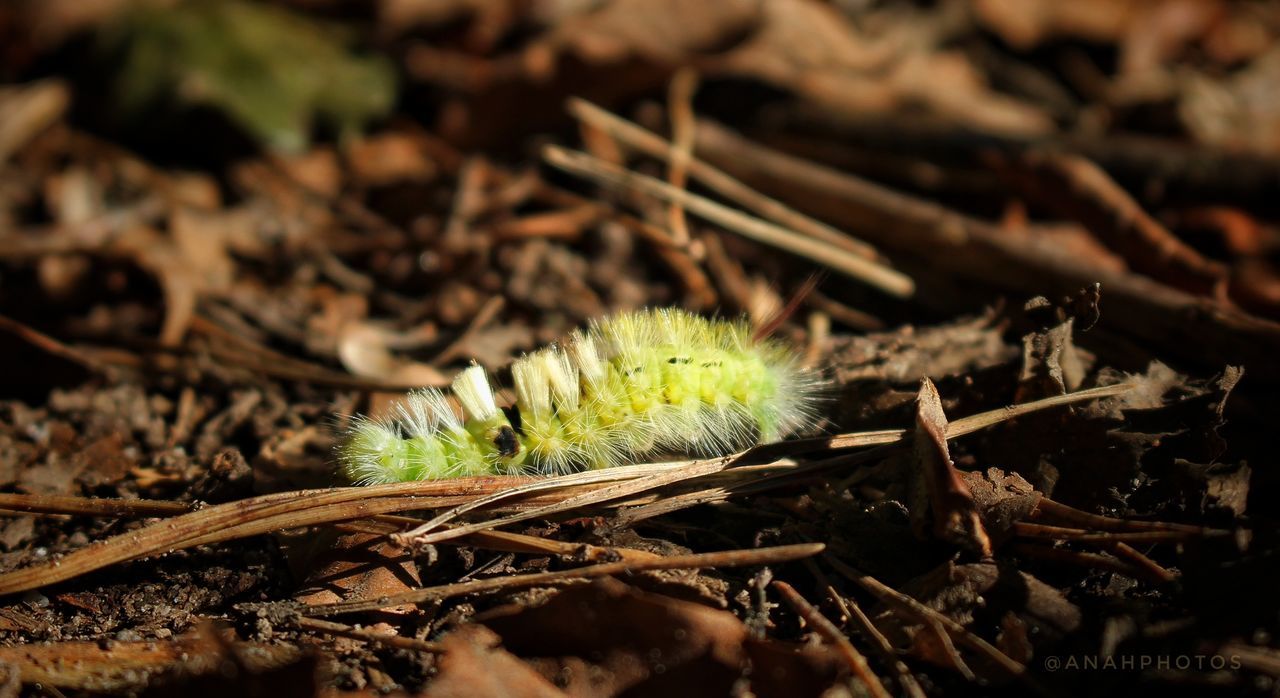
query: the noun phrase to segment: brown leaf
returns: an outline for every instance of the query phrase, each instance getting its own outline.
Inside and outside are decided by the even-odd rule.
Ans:
[[[345,147],[344,156],[354,183],[364,187],[378,187],[404,182],[418,182],[430,180],[436,174],[436,166],[414,134],[393,132],[369,137],[351,142]]]
[[[920,480],[916,486],[911,509],[914,529],[923,538],[925,525],[932,519],[932,535],[940,539],[959,544],[974,550],[985,559],[992,556],[991,542],[986,532],[969,488],[951,461],[945,434],[947,422],[938,393],[932,382],[926,378],[922,381],[917,408],[916,428],[913,432],[913,448]],[[926,516],[922,505],[926,500],[931,517]]]
[[[1181,120],[1197,139],[1203,142],[1248,152],[1263,152],[1273,154],[1280,152],[1280,129],[1276,126],[1280,111],[1274,98],[1274,86],[1280,77],[1280,50],[1275,47],[1273,39],[1272,46],[1246,69],[1224,79],[1216,75],[1189,75],[1179,109]]]
[[[1081,0],[1065,3],[1052,0],[978,0],[973,3],[978,18],[1014,47],[1025,50],[1034,47],[1046,39],[1058,36],[1078,37],[1098,41],[1115,42],[1127,32],[1135,19],[1149,3],[1145,0]]]
[[[1176,458],[1173,465],[1174,479],[1180,489],[1179,493],[1189,509],[1202,512],[1215,509],[1224,509],[1233,517],[1241,517],[1247,508],[1252,470],[1246,463],[1226,463],[1200,464]]]
[[[417,566],[411,553],[405,549],[390,543],[386,536],[377,534],[357,533],[338,536],[328,549],[309,563],[310,570],[302,587],[293,598],[306,605],[334,603],[339,601],[369,599],[401,593],[421,586]],[[385,613],[402,614],[413,612],[417,608],[410,604],[382,609]]]
[[[993,466],[984,472],[962,472],[961,477],[966,483],[980,512],[985,529],[993,536],[996,547],[1010,534],[1013,524],[1024,519],[1036,507],[1043,495],[1033,489],[1032,485],[1016,473],[1007,473]]]
[[[445,386],[450,381],[440,370],[430,365],[392,354],[389,345],[404,344],[405,335],[369,322],[353,321],[345,324],[338,334],[337,350],[344,367],[354,375],[400,385]]]
[[[91,488],[101,485],[117,483],[125,477],[136,464],[136,459],[124,453],[122,436],[118,434],[112,434],[96,440],[76,456],[78,474],[76,478]]]
[[[565,590],[541,607],[497,609],[479,620],[501,636],[505,648],[530,662],[542,675],[562,683],[570,693],[581,695],[615,695],[621,693],[723,695],[747,676],[756,695],[815,695],[831,685],[838,674],[839,661],[827,646],[792,647],[780,642],[762,641],[748,648],[750,632],[732,613],[637,590],[613,579],[602,579],[590,584]]]
[[[82,478],[89,485],[119,482],[136,462],[123,452],[123,442],[120,434],[112,434],[97,440],[67,458],[58,453],[50,453],[45,462],[25,468],[19,475],[17,484],[27,492],[50,494],[66,494],[71,492],[75,481]]]
[[[759,3],[748,0],[732,0],[714,3],[690,3],[679,0],[613,0],[588,12],[561,17],[544,42],[556,52],[568,51],[589,62],[616,62],[638,55],[659,63],[676,64],[686,61],[692,55],[709,50],[753,28],[759,20]]]
[[[445,651],[439,661],[438,673],[428,686],[429,695],[441,698],[484,696],[519,698],[552,698],[566,695],[522,661],[500,647],[501,639],[489,629],[479,625],[466,625],[446,635],[442,640]]]
[[[709,73],[752,78],[799,94],[820,109],[848,119],[891,113],[912,105],[984,131],[1027,134],[1045,133],[1053,130],[1052,120],[1040,108],[992,90],[981,73],[962,52],[938,49],[944,29],[932,15],[921,15],[894,25],[899,30],[884,38],[862,31],[835,7],[807,0],[773,0],[761,3],[762,15],[750,39],[726,54],[709,59],[703,69]]]
[[[32,138],[61,118],[70,102],[70,91],[67,85],[59,80],[50,79],[19,86],[7,87],[0,91],[0,163],[4,161]]]
[[[1038,297],[1028,302],[1024,309],[1029,316],[1055,310],[1053,319],[1034,331],[1022,336],[1023,354],[1018,390],[1014,401],[1020,403],[1052,396],[1065,394],[1078,389],[1084,380],[1090,358],[1075,346],[1074,335],[1075,317],[1064,317],[1063,309],[1054,307],[1044,297]]]

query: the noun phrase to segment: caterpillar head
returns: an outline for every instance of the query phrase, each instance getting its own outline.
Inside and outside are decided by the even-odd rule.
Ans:
[[[399,430],[393,422],[386,420],[356,418],[348,437],[340,448],[341,455],[348,478],[356,484],[371,484],[418,479],[418,472],[408,442],[402,438]]]

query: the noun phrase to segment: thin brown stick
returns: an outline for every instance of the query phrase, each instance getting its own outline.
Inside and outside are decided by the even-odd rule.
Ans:
[[[914,292],[914,283],[910,277],[888,267],[842,249],[834,249],[830,245],[741,212],[708,199],[674,187],[660,180],[627,170],[584,153],[549,145],[543,149],[543,159],[555,167],[621,191],[637,190],[668,202],[679,202],[689,211],[750,239],[773,246],[832,269],[896,297],[910,297]]]
[[[464,534],[575,509],[587,504],[596,504],[612,499],[628,496],[676,482],[724,470],[747,452],[704,461],[693,461],[671,469],[641,478],[625,481],[596,490],[573,496],[547,506],[495,520],[465,525],[439,531],[434,531],[441,525],[469,508],[475,508],[469,504],[444,513],[419,527],[404,534],[393,536],[393,540],[405,546],[426,545],[457,537]],[[498,493],[483,500],[484,504],[490,504],[504,497],[506,493]]]
[[[376,610],[384,607],[418,603],[476,593],[557,584],[570,581],[646,571],[754,566],[769,565],[805,558],[821,553],[826,548],[821,542],[754,549],[746,549],[675,556],[640,562],[625,561],[606,563],[574,569],[490,578],[426,588],[380,598],[313,606],[302,610],[307,616],[323,616]]]
[[[1155,573],[1146,567],[1108,555],[1028,543],[1011,543],[1007,549],[1018,554],[1043,560],[1079,567],[1102,569],[1120,573],[1133,578],[1158,583],[1168,581],[1163,574]]]
[[[890,695],[878,677],[870,668],[865,658],[842,632],[816,608],[800,595],[792,586],[781,580],[776,580],[771,583],[782,597],[804,620],[837,649],[838,653],[852,672],[863,684],[871,695],[877,698],[889,698]]]
[[[1104,516],[1080,510],[1043,497],[1031,513],[1031,518],[1046,518],[1080,525],[1081,527],[1106,531],[1177,531],[1192,535],[1223,535],[1221,531],[1192,525],[1166,522],[1128,520]]]
[[[688,250],[676,245],[668,233],[660,227],[618,210],[608,204],[592,200],[572,192],[544,184],[536,189],[535,194],[543,201],[560,207],[581,206],[593,206],[599,211],[602,218],[606,217],[616,222],[650,245],[658,257],[679,280],[681,286],[688,295],[687,303],[696,308],[708,308],[716,305],[717,297],[715,291],[703,270],[692,259]]]
[[[712,190],[765,218],[814,238],[831,244],[868,259],[876,259],[881,257],[874,247],[843,232],[827,225],[753,189],[722,170],[692,155],[687,162],[689,173]],[[679,155],[679,143],[674,144],[634,123],[609,112],[585,100],[574,98],[569,101],[568,109],[573,116],[608,132],[621,142],[652,157],[675,163]]]
[[[1020,191],[1032,201],[1045,205],[1062,217],[1079,221],[1095,237],[1122,256],[1134,270],[1193,293],[1224,291],[1230,271],[1226,264],[1207,258],[1175,235],[1149,213],[1102,168],[1084,156],[1045,149],[1033,149],[1011,158],[994,157],[989,159],[1008,184]]]
[[[1163,567],[1146,555],[1137,550],[1127,543],[1123,542],[1115,542],[1108,546],[1109,550],[1119,558],[1130,562],[1142,569],[1150,578],[1162,583],[1172,582],[1178,578],[1177,574]]]
[[[946,435],[947,439],[957,438],[1024,415],[1043,410],[1089,400],[1115,396],[1127,392],[1136,386],[1132,383],[1122,383],[1114,385],[1098,387],[988,411],[952,421],[947,426]],[[807,445],[821,445],[828,448],[846,448],[897,443],[909,432],[899,429],[893,429],[846,434],[833,437],[808,439],[789,442],[799,449]]]
[[[834,320],[856,330],[868,331],[876,331],[884,329],[885,323],[875,316],[844,304],[827,296],[815,289],[806,299],[806,304],[812,308],[827,314]]]
[[[492,225],[488,230],[499,240],[513,240],[535,238],[566,240],[576,240],[581,237],[585,229],[599,221],[603,214],[601,207],[594,204],[585,204],[543,213],[532,214],[508,220],[504,220]]]
[[[740,467],[724,474],[738,476],[737,481],[723,485],[707,487],[696,491],[672,495],[622,511],[617,518],[618,525],[632,525],[639,521],[652,518],[699,505],[725,501],[733,497],[767,490],[808,477],[814,477],[836,468],[843,469],[884,458],[889,454],[882,448],[799,464],[781,472],[776,472],[782,464],[777,462],[758,468],[750,466]]]
[[[718,233],[707,229],[699,237],[705,253],[705,263],[710,274],[717,284],[721,295],[730,304],[730,308],[740,313],[750,313],[752,306],[752,294],[751,283],[740,262],[728,254]]]
[[[367,629],[315,618],[299,617],[292,621],[298,628],[343,637],[355,639],[392,648],[414,650],[432,653],[441,653],[445,648],[439,643],[388,633],[380,633]]]
[[[23,591],[66,580],[106,566],[154,554],[290,528],[362,518],[378,514],[455,505],[477,489],[496,483],[492,477],[458,482],[419,482],[377,486],[286,492],[212,506],[162,521],[142,529],[121,534],[98,544],[79,549],[61,558],[0,574],[0,594]]]
[[[669,84],[668,101],[672,126],[672,146],[668,172],[668,181],[671,186],[681,189],[686,188],[688,171],[696,130],[696,123],[691,100],[698,84],[698,74],[690,67],[684,67],[677,71]],[[678,202],[671,202],[668,211],[669,225],[675,244],[686,247],[691,239],[683,206]]]
[[[604,501],[609,498],[622,497],[668,484],[725,470],[730,464],[745,461],[750,453],[769,453],[777,448],[792,453],[805,453],[808,446],[825,449],[892,444],[904,440],[910,432],[906,430],[884,430],[826,438],[789,441],[765,446],[716,459],[663,464],[664,472],[656,473],[643,483],[628,483],[583,494],[573,501],[573,506]],[[406,545],[420,545],[443,541],[470,532],[499,526],[566,510],[565,503],[550,506],[536,512],[526,512],[498,520],[461,526],[434,534],[429,532],[467,511],[482,506],[488,506],[506,497],[523,495],[529,492],[562,487],[567,483],[600,482],[611,478],[611,471],[596,471],[596,475],[584,473],[536,482],[463,505],[436,517],[418,528],[397,537],[397,542]],[[1119,384],[1081,391],[972,415],[949,423],[946,432],[947,438],[954,438],[1036,411],[1079,401],[1120,394],[1133,388],[1132,384]],[[699,495],[717,498],[721,492],[685,494],[686,506],[692,506]],[[772,467],[794,468],[799,465],[787,458],[767,464]],[[664,505],[656,503],[650,507],[659,509]]]
[[[856,625],[860,633],[870,640],[883,662],[894,671],[895,678],[904,695],[910,698],[926,698],[924,691],[886,637],[876,627],[853,599],[847,599],[837,591],[826,575],[812,558],[808,558],[803,561],[808,569],[823,586],[828,595],[840,610],[843,615]]]
[[[60,495],[0,493],[0,508],[16,514],[29,514],[134,517],[167,517],[188,513],[199,508],[196,504],[156,500],[136,500],[80,497]]]
[[[616,558],[637,561],[657,558],[658,554],[632,548],[599,546],[583,543],[575,543],[504,531],[478,531],[456,539],[453,543],[489,550],[527,554],[568,556],[588,561],[602,561]],[[378,515],[368,520],[347,522],[335,527],[347,530],[388,535],[402,531],[421,523],[421,519],[395,515]]]
[[[1020,680],[1041,695],[1053,695],[1049,690],[1034,679],[1029,673],[1026,666],[1010,657],[948,616],[929,607],[917,600],[888,586],[828,553],[822,557],[841,574],[877,597],[884,603],[892,605],[928,622],[940,625],[953,640],[986,657],[1011,677]]]
[[[1184,541],[1199,538],[1229,536],[1232,532],[1218,529],[1204,529],[1197,531],[1176,530],[1120,531],[1097,532],[1084,529],[1055,526],[1020,521],[1014,522],[1012,530],[1015,535],[1022,538],[1027,538],[1070,541],[1091,544],[1106,544],[1118,542],[1131,543],[1151,543]]]
[[[0,493],[0,514],[15,515],[68,515],[127,518],[142,517],[172,517],[198,510],[202,505],[160,500],[144,500],[8,493]],[[547,554],[580,557],[586,560],[601,560],[613,557],[636,560],[654,558],[655,554],[640,550],[573,543],[502,531],[480,531],[458,538],[455,543],[496,551],[530,554]],[[402,516],[380,514],[365,519],[336,524],[336,529],[388,535],[421,523],[420,519]]]
[[[400,384],[337,372],[310,361],[282,354],[259,344],[197,313],[192,317],[191,326],[192,331],[242,349],[243,353],[220,346],[209,346],[204,349],[212,356],[233,362],[233,366],[275,377],[324,385],[369,391],[403,392],[427,386],[420,384]]]
[[[233,362],[226,365],[266,376],[316,385],[363,391],[405,392],[424,387],[421,383],[408,384],[362,378],[333,371],[319,365],[295,359],[285,363],[269,361],[237,351],[229,351],[223,347],[209,346],[203,349],[208,355]],[[142,356],[110,347],[95,347],[84,346],[76,348],[101,364],[138,369],[155,370],[166,363],[161,360],[171,356],[197,356],[199,351],[191,348],[173,347],[152,347],[153,352]]]
[[[66,344],[29,326],[0,314],[0,329],[9,333],[39,349],[51,355],[70,361],[96,373],[101,373],[107,370],[106,366],[93,355]]]

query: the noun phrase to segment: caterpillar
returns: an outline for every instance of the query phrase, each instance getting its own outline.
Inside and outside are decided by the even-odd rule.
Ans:
[[[587,329],[573,332],[563,346],[553,345],[521,357],[510,366],[516,404],[501,410],[485,369],[475,364],[463,370],[449,387],[463,411],[456,415],[444,391],[432,389],[413,390],[391,415],[381,418],[355,417],[337,455],[347,478],[358,485],[498,474],[557,474],[622,465],[656,453],[682,453],[698,456],[725,455],[758,443],[773,442],[813,422],[823,385],[816,372],[800,367],[791,348],[773,339],[755,339],[747,322],[708,319],[674,308],[628,312],[593,322]]]

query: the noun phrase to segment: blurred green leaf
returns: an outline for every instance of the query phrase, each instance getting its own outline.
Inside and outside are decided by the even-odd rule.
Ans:
[[[349,36],[338,28],[281,8],[236,0],[192,0],[165,7],[144,4],[126,14],[104,34],[105,46],[122,59],[115,81],[115,100],[125,117],[161,105],[202,105],[217,109],[259,141],[274,149],[296,151],[306,147],[313,123],[320,121],[344,136],[357,133],[366,122],[387,114],[394,104],[396,88],[394,72],[388,61],[379,55],[359,55],[352,50]]]

